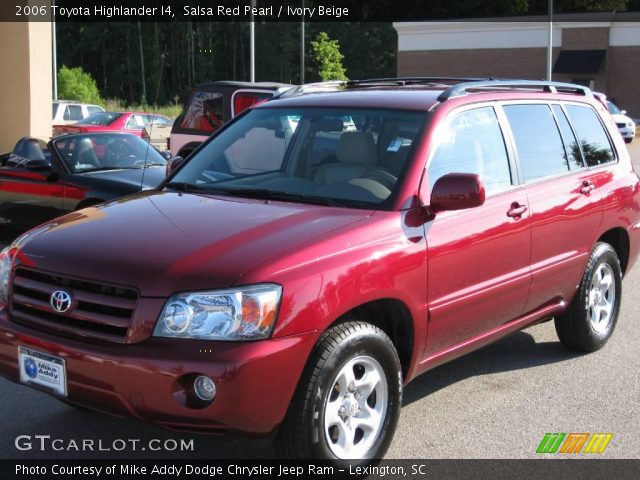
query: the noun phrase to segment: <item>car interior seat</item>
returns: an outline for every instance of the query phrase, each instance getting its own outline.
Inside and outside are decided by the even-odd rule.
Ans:
[[[91,138],[83,138],[77,141],[76,148],[77,152],[75,158],[76,169],[80,170],[89,168],[100,167],[101,165],[96,155]]]
[[[336,153],[337,163],[332,163],[320,165],[314,176],[313,182],[323,185],[328,185],[349,180],[361,176],[363,173],[377,165],[377,151],[372,134],[368,132],[344,132],[339,139],[336,148]]]

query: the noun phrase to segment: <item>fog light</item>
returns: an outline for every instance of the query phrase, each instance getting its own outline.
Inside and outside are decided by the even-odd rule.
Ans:
[[[212,401],[216,394],[216,388],[215,384],[213,380],[206,376],[201,375],[195,378],[194,385],[194,392],[199,399],[208,402]]]

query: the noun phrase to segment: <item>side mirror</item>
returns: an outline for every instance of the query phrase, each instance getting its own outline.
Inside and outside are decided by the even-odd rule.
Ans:
[[[628,114],[627,113],[627,111],[625,110],[621,110],[621,114],[624,115]]]
[[[169,159],[166,168],[166,177],[168,177],[178,168],[184,163],[184,158],[180,156],[176,156]]]
[[[25,164],[25,168],[30,171],[37,172],[43,172],[51,170],[51,163],[44,159],[33,159],[35,160],[30,160]]]
[[[430,200],[430,207],[433,212],[468,209],[483,205],[485,200],[485,189],[481,178],[477,174],[461,173],[450,173],[438,179],[435,184],[432,190]]]

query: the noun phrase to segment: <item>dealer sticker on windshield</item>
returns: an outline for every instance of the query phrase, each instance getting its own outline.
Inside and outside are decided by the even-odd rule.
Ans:
[[[22,383],[41,386],[51,390],[55,393],[63,396],[67,396],[67,387],[65,363],[64,359],[32,350],[23,347],[19,347],[19,357],[20,379]]]

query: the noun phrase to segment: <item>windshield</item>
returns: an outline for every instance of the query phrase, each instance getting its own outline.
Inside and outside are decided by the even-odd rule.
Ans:
[[[608,103],[607,101],[608,107],[608,109],[611,114],[621,114],[621,112],[619,108],[616,105],[609,101]]]
[[[53,141],[53,145],[60,158],[72,174],[90,171],[124,169],[138,169],[147,166],[166,165],[166,161],[160,153],[140,138],[134,135],[117,133],[95,133],[91,134],[70,135],[58,137]]]
[[[110,112],[97,112],[88,116],[84,119],[77,123],[93,125],[97,125],[106,126],[112,123],[122,115],[122,113]]]
[[[368,208],[385,208],[409,162],[413,145],[426,119],[426,113],[376,109],[318,108],[276,108],[256,108],[231,125],[199,150],[173,178],[168,185],[240,196],[286,199],[295,201]]]

